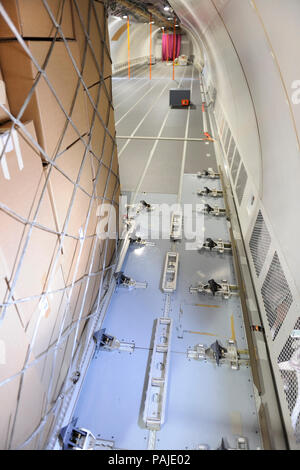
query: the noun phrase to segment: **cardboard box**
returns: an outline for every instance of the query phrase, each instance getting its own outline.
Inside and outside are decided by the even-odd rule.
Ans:
[[[92,153],[87,155],[79,183],[83,189],[77,188],[65,239],[57,260],[57,266],[50,284],[49,276],[57,251],[60,238],[50,230],[60,232],[63,228],[65,220],[84,152],[84,146],[69,123],[55,163],[65,175],[53,167],[37,218],[37,223],[47,227],[50,232],[34,226],[23,260],[13,299],[35,296],[38,298],[8,307],[6,320],[9,331],[3,329],[5,340],[9,341],[8,349],[10,360],[6,373],[21,370],[28,345],[32,341],[35,328],[39,324],[38,332],[33,347],[32,360],[57,340],[62,321],[64,330],[79,318],[86,285],[87,289],[78,336],[80,338],[98,293],[102,272],[87,280],[88,272],[97,273],[102,269],[106,242],[95,237],[98,220],[97,209],[103,197],[116,199],[118,195],[118,182],[115,175],[108,176],[108,168],[112,162],[113,171],[118,174],[117,153],[109,136],[104,140],[103,128],[98,117],[92,133]],[[0,201],[18,214],[20,219],[0,210],[1,231],[0,236],[0,301],[6,297],[15,273],[30,226],[25,226],[22,218],[31,220],[40,199],[50,167],[43,168],[39,154],[19,128],[17,132],[20,149],[19,154],[14,140],[10,144],[13,149],[7,152],[4,167],[0,165]],[[22,119],[35,121],[25,125],[26,129],[43,148],[50,158],[54,157],[67,120],[42,76]],[[53,357],[51,352],[48,357],[25,373],[13,444],[16,448],[30,435],[39,423],[44,410],[45,393],[48,389]],[[7,89],[7,96],[12,114],[17,115],[37,76],[37,71],[17,41],[0,43],[0,63]],[[68,114],[71,108],[77,84],[77,75],[64,45],[58,41],[54,45],[46,70],[47,75]],[[77,0],[91,39],[97,62],[106,77],[111,74],[111,63],[107,51],[109,47],[107,26],[105,29],[104,7],[100,2],[94,2],[89,26],[87,20],[90,1]],[[38,13],[39,0],[7,0],[5,8],[10,9],[16,25],[21,34],[26,37],[28,28],[32,37],[51,37],[51,20]],[[97,109],[110,131],[114,135],[114,116],[108,100],[111,95],[111,80],[106,80],[108,95],[95,84],[101,79],[91,51],[88,47],[83,75],[93,95],[100,91],[100,103]],[[59,393],[70,363],[74,336],[74,331],[68,340],[59,347],[50,399],[55,399]],[[0,426],[0,442],[3,449],[17,399],[19,378],[0,389],[5,409]],[[89,132],[92,121],[88,119],[87,97],[81,85],[71,116],[82,137]],[[85,38],[77,12],[76,22],[78,45],[70,41],[69,46],[80,70],[85,43]],[[51,46],[48,41],[26,41],[29,48],[41,67]],[[78,237],[85,224],[93,190],[95,176],[100,169],[85,240],[76,240],[69,235]],[[39,295],[46,290],[57,291],[79,279],[84,282],[74,284],[67,311],[68,294],[64,291],[47,294],[41,304]],[[106,259],[107,266],[115,249],[115,240],[109,240]],[[70,16],[65,15],[64,32],[68,30]],[[48,0],[49,6],[54,9],[60,0]],[[97,27],[100,27],[107,44],[105,48]],[[30,18],[25,16],[30,10],[37,13]],[[24,8],[30,4],[30,9]]]
[[[56,30],[46,8],[41,0],[2,0],[3,6],[18,32],[24,38],[54,38]],[[72,15],[71,0],[66,0],[64,5],[63,0],[47,0],[50,9],[56,21],[61,23],[63,33],[66,39],[74,39],[73,19]],[[0,14],[0,38],[13,38],[16,37]]]
[[[110,263],[112,255],[115,249],[116,240],[115,239],[115,232],[119,233],[118,232],[118,222],[119,214],[118,207],[114,204],[107,200],[101,201],[99,199],[98,204],[99,202],[98,221],[98,226],[96,229],[96,234],[95,238],[97,243],[96,254],[93,261],[92,272],[101,272],[103,268],[107,267]],[[111,212],[111,220],[109,228],[108,226],[108,211],[105,209],[108,209],[115,212]],[[104,204],[108,207],[103,208],[103,212],[104,218],[100,217],[102,204]],[[106,237],[101,238],[101,234],[105,235],[109,231],[109,240],[107,241]],[[106,262],[104,265],[104,258],[106,255]],[[91,257],[88,264],[91,264],[92,260]],[[107,248],[107,254],[104,253]]]
[[[79,46],[80,52],[81,62],[84,63],[83,77],[88,87],[92,86],[101,80],[100,69],[103,79],[111,75],[111,68],[112,64],[110,56],[108,26],[105,16],[105,10],[103,4],[95,1],[91,2],[84,0],[77,0],[78,8],[73,3],[73,11],[75,32],[75,36]],[[87,32],[91,42],[91,48],[89,44],[85,54],[86,36]]]
[[[12,424],[11,421],[11,417],[15,411],[18,394],[18,388],[20,380],[20,377],[16,377],[15,379],[4,386],[0,387],[1,414],[0,429],[0,446],[2,450],[6,450],[8,445],[8,437],[10,434]]]
[[[40,77],[39,81],[22,117],[21,121],[34,121],[38,142],[50,159],[57,155],[58,148],[60,153],[88,131],[88,122],[85,107],[85,102],[82,85],[78,83],[78,76],[64,43],[60,42],[50,43],[46,41],[26,41],[27,46],[40,67],[43,67],[50,48],[53,47],[46,68],[46,74],[57,96],[56,99],[44,77]],[[12,114],[17,117],[38,75],[37,70],[31,60],[17,41],[4,42],[0,42],[0,64],[6,86],[7,96]],[[68,43],[72,56],[80,69],[78,46],[74,41]],[[58,103],[57,97],[66,112],[72,119],[77,129],[78,134],[72,126]]]
[[[58,349],[57,353],[56,362],[56,367],[54,373],[53,382],[53,386],[51,390],[51,401],[54,402],[56,401],[58,396],[61,392],[61,389],[66,377],[68,371],[72,356],[73,343],[75,336],[75,329],[66,340],[62,343]],[[68,383],[71,385],[71,382]]]
[[[75,245],[75,251],[70,251],[73,249],[74,245],[72,242],[71,245],[69,239],[66,238],[63,247],[63,254],[61,258],[61,263],[64,275],[67,281],[68,286],[74,282],[82,278],[87,274],[89,269],[88,262],[90,255],[92,244],[92,238],[88,238],[81,242],[77,241]]]
[[[53,428],[55,421],[56,416],[55,415],[55,410],[54,412],[49,414],[46,419],[46,423],[45,423],[40,431],[37,436],[38,440],[37,444],[34,448],[34,450],[39,449],[46,449],[46,447],[49,442],[50,434]]]
[[[81,315],[82,321],[80,322],[80,326],[79,330],[82,331],[83,326],[84,322],[84,318],[90,314],[91,312],[91,303],[94,285],[94,277],[90,277],[89,282],[87,277],[84,282],[81,285],[80,291],[77,303],[76,308],[74,311],[73,320],[75,323],[79,318],[81,309],[83,309]],[[85,300],[83,304],[83,302],[84,296],[85,294]],[[87,289],[86,292],[86,296],[85,293],[85,289]]]
[[[91,203],[91,197],[93,192],[95,175],[92,161],[95,158],[89,153],[86,154],[85,162],[79,183],[89,194],[77,187],[73,203],[71,203],[74,189],[74,184],[63,175],[57,169],[53,168],[49,177],[48,188],[53,210],[55,215],[57,231],[61,232],[64,227],[69,207],[71,206],[69,221],[65,230],[66,234],[63,242],[60,262],[62,266],[65,279],[68,285],[73,281],[79,279],[88,272],[88,267],[87,262],[89,258],[92,242],[92,237],[95,236],[98,219],[97,214],[97,209],[99,201],[96,198],[98,193],[95,193],[94,198]],[[57,164],[64,172],[67,176],[76,181],[76,180],[85,150],[82,142],[77,142],[57,159]],[[103,194],[107,179],[107,172],[102,172],[103,177],[98,184]],[[90,213],[86,233],[86,239],[84,240],[84,232],[89,210],[90,206]],[[72,237],[82,238],[81,241]]]
[[[108,165],[109,163],[109,156],[103,154],[104,137],[106,133],[105,128],[108,127],[110,116],[109,100],[101,86],[98,84],[90,88],[89,91],[91,99],[86,95],[86,102],[89,125],[91,136],[91,148],[95,156],[99,160],[104,156],[104,163]],[[105,139],[111,139],[108,135]]]
[[[102,271],[105,246],[105,239],[99,239],[97,233],[97,226],[100,221],[100,214],[97,210],[102,201],[94,200],[90,219],[94,221],[87,233],[87,238],[82,241],[75,241],[69,237],[66,237],[63,244],[63,253],[60,259],[67,285],[71,285],[76,280],[84,278],[84,276],[88,276],[89,271],[92,273],[97,273]],[[115,239],[113,239],[108,241],[107,262],[104,268],[109,264],[115,248]],[[115,206],[116,226],[116,230],[118,230],[118,208]],[[106,203],[110,205],[110,201],[105,201]],[[107,231],[107,226],[103,228]]]
[[[100,84],[98,84],[89,89],[92,101],[86,95],[86,103],[89,122],[89,126],[91,130],[91,149],[97,161],[102,162],[109,168],[112,160],[112,170],[117,174],[119,173],[119,169],[116,144],[114,144],[113,139],[115,135],[115,130],[114,109],[109,105],[109,100]],[[106,133],[105,127],[107,128],[110,134]]]
[[[67,292],[50,295],[46,296],[49,302],[49,312],[41,319],[38,338],[37,339],[34,354],[38,354],[37,350],[44,351],[50,346],[49,354],[42,359],[36,366],[37,371],[41,382],[45,390],[49,390],[51,374],[54,357],[54,352],[53,345],[57,342],[59,335],[66,336],[72,326],[74,326],[73,322],[74,314],[78,302],[78,298],[81,288],[81,284],[76,284],[71,295],[71,289]],[[53,381],[52,386],[52,392],[56,386],[55,376],[60,375],[60,351],[65,349],[66,343],[66,339],[59,348],[55,366]],[[27,333],[32,335],[34,328],[34,322],[32,318],[32,323],[28,328]],[[69,309],[66,303],[69,297]]]
[[[84,190],[90,195],[92,195],[94,183],[93,182],[93,177],[91,161],[92,157],[90,153],[86,149],[88,138],[84,136],[83,141],[79,140],[70,146],[66,151],[59,155],[55,163],[60,170],[69,178],[75,183],[79,174],[81,167],[83,162],[83,166],[81,172],[80,178],[78,182],[80,186]]]
[[[18,275],[18,277],[12,298],[13,300],[28,299],[17,304],[19,313],[24,327],[26,327],[37,308],[44,314],[44,306],[40,304],[40,295],[46,289],[51,267],[57,247],[58,240],[56,235],[46,232],[48,231],[33,228]],[[7,290],[6,299],[12,286],[24,246],[28,233],[28,229],[24,229],[21,223],[10,218],[5,214],[1,219],[5,224],[6,229],[3,235],[1,231],[1,246],[3,246],[7,264],[13,265],[13,269],[7,282],[8,286]],[[51,217],[51,209],[49,205],[48,217]],[[12,240],[6,238],[8,234]]]
[[[99,253],[96,260],[95,260],[93,268],[93,272],[99,272],[102,274],[103,267],[105,268],[104,269],[110,265],[113,253],[114,253],[115,247],[115,243],[116,243],[114,239],[109,239],[107,240],[98,240]],[[106,261],[104,264],[104,259],[104,257]],[[105,253],[106,250],[106,255]]]
[[[48,285],[49,292],[43,299],[44,310],[41,310],[40,305],[36,307],[32,315],[26,329],[26,335],[28,342],[32,344],[33,352],[37,357],[54,344],[58,337],[60,328],[63,326],[63,332],[69,326],[64,319],[65,308],[66,304],[66,295],[62,288],[65,284],[63,277],[62,268],[58,264],[51,281]],[[38,333],[33,343],[34,334],[37,323],[39,324]]]
[[[30,141],[21,128],[16,128],[12,133],[11,137],[8,136],[11,129],[11,122],[7,124],[0,126],[0,141],[1,153],[6,143],[6,148],[4,156],[0,165],[0,201],[21,216],[26,219],[28,218],[32,209],[32,204],[37,192],[43,172],[43,168],[41,162],[38,151],[34,149]],[[36,139],[34,126],[31,122],[24,125],[26,131]]]
[[[17,128],[13,132],[12,136],[7,145],[5,155],[0,166],[0,202],[7,207],[6,211],[0,209],[0,223],[1,227],[0,236],[0,253],[3,270],[8,283],[12,281],[21,247],[21,242],[28,232],[29,228],[25,224],[26,220],[31,220],[37,206],[38,201],[38,197],[41,193],[41,182],[43,178],[43,169],[39,155],[21,129]],[[51,209],[47,203],[47,196],[41,204],[41,211],[37,218],[38,223],[46,222],[46,225],[55,230],[54,220],[51,216]],[[0,127],[0,145],[3,147],[9,136],[10,125],[4,125]],[[35,138],[35,130],[32,122],[25,124],[25,129]],[[42,214],[47,214],[43,218]],[[50,214],[47,213],[50,208]]]
[[[0,359],[1,375],[1,380],[7,379],[23,368],[29,345],[23,326],[15,306],[12,305],[7,307],[6,313],[2,322],[0,332],[1,355]]]
[[[6,206],[7,210],[0,210],[0,221],[1,227],[0,236],[1,258],[2,270],[5,274],[7,288],[5,294],[6,299],[12,285],[29,231],[31,226],[25,224],[26,220],[32,221],[39,203],[39,208],[35,222],[50,230],[56,230],[56,228],[49,197],[46,191],[40,201],[45,182],[42,164],[39,156],[28,140],[21,129],[17,129],[14,138],[12,138],[5,156],[5,165],[0,168],[0,202]],[[14,293],[14,299],[25,298],[41,294],[47,283],[48,274],[58,243],[58,238],[56,234],[37,227],[33,227],[22,264]],[[18,303],[18,311],[25,327],[39,304],[39,299]],[[32,123],[27,123],[24,128],[34,136],[34,127]],[[7,126],[1,126],[0,131],[4,132],[1,139],[7,138]]]
[[[22,387],[19,398],[19,407],[16,419],[15,427],[15,431],[12,442],[12,448],[15,449],[19,447],[32,433],[39,425],[43,415],[43,404],[46,397],[46,389],[45,391],[41,385],[35,366],[28,368],[23,377]]]
[[[92,156],[90,153],[86,153],[85,162],[83,166],[79,183],[83,189],[89,193],[89,195],[77,187],[73,203],[71,204],[74,188],[74,184],[67,179],[60,171],[55,168],[52,169],[48,182],[48,189],[58,232],[62,232],[64,227],[69,207],[72,205],[68,224],[66,228],[66,235],[63,241],[60,262],[62,265],[66,282],[71,283],[76,269],[76,264],[80,263],[75,276],[75,280],[86,273],[86,266],[88,253],[86,253],[88,242],[84,242],[84,249],[80,251],[80,241],[71,237],[83,237],[86,222],[89,210],[91,196],[92,196],[94,184],[91,162]],[[57,159],[57,165],[72,181],[76,181],[85,151],[84,145],[79,141],[71,147]],[[96,216],[96,204],[93,200],[86,235],[90,236],[95,234],[96,225],[97,221]]]
[[[62,251],[60,263],[62,264],[65,278],[69,283],[73,278],[74,271],[77,270],[77,274],[75,274],[75,280],[85,274],[86,270],[86,258],[89,254],[85,252],[90,249],[90,243],[91,239],[87,238],[94,234],[96,229],[96,210],[94,201],[92,204],[89,221],[87,227],[85,239],[84,238],[84,232],[90,205],[90,197],[85,194],[81,189],[77,188],[75,195],[73,204],[71,209],[69,221],[66,230],[66,235],[62,244]],[[66,219],[66,215],[70,204],[74,187],[64,179],[59,178],[60,175],[54,174],[55,178],[49,182],[51,182],[52,195],[54,208],[59,226],[59,231],[61,231],[64,225]],[[65,195],[65,200],[61,197]],[[83,245],[83,249],[80,249],[81,245]],[[75,267],[79,263],[78,269]]]
[[[57,229],[60,233],[63,230],[70,205],[72,206],[70,218],[66,232],[70,235],[78,237],[81,233],[80,229],[84,230],[89,205],[89,201],[92,195],[94,186],[90,152],[85,152],[85,148],[81,141],[78,141],[65,152],[56,160],[57,168],[53,167],[49,176],[48,184],[49,194],[52,201],[53,208],[57,224]],[[75,186],[79,174],[81,168],[80,177],[78,183],[81,186],[76,189]],[[72,204],[73,191],[76,190],[74,201]]]
[[[13,305],[8,308],[0,330],[0,343],[4,344],[4,350],[5,356],[1,358],[0,366],[1,372],[1,380],[8,378],[19,372],[24,366],[28,351],[29,345],[24,329],[16,309]],[[19,445],[31,434],[38,422],[41,416],[40,411],[45,390],[43,390],[33,366],[26,372],[20,397],[19,407],[14,435],[11,447],[15,448]],[[1,411],[0,430],[0,443],[1,449],[7,448],[8,442],[7,440],[12,427],[12,418],[15,414],[18,398],[18,393],[21,377],[17,376],[15,379],[0,388]],[[29,363],[36,358],[31,354]],[[34,388],[30,391],[28,388],[29,384]]]
[[[10,111],[10,110],[7,99],[6,88],[1,71],[0,69],[0,104],[5,106],[8,111]],[[0,123],[10,120],[10,119],[7,113],[0,107]]]
[[[103,157],[110,155],[109,158],[98,159],[95,155],[92,161],[92,168],[94,181],[96,181],[96,196],[99,200],[99,203],[101,203],[103,197],[109,199],[107,200],[112,200],[116,184],[117,186],[117,179],[116,174],[118,174],[118,169],[117,152],[112,153],[113,147],[112,143],[111,143],[107,137],[104,146]],[[112,171],[109,170],[110,160],[113,159]]]

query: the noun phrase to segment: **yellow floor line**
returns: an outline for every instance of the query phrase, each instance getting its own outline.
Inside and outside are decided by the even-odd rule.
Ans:
[[[192,334],[206,335],[209,336],[217,337],[218,335],[210,333],[202,332],[187,330],[184,331],[184,332]]]
[[[231,319],[231,331],[232,335],[231,339],[236,342],[235,326],[234,325],[234,317],[232,314]]]
[[[238,352],[240,355],[244,355],[248,356],[249,354],[249,350],[245,349],[247,350],[238,350]]]
[[[200,307],[215,308],[219,308],[221,307],[217,305],[213,305],[199,304],[193,304],[196,306]]]

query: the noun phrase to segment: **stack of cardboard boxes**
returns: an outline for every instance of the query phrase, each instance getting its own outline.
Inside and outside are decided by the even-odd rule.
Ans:
[[[99,206],[104,202],[113,203],[118,218],[119,186],[117,152],[114,142],[115,129],[114,114],[111,102],[111,66],[107,25],[103,3],[93,0],[47,0],[51,12],[47,11],[42,0],[3,0],[2,3],[13,24],[12,30],[2,16],[0,22],[0,100],[12,116],[22,122],[22,126],[16,125],[8,140],[12,122],[9,114],[0,108],[0,151],[6,144],[5,153],[0,165],[0,303],[7,301],[12,288],[13,292],[10,302],[24,300],[8,306],[0,331],[0,350],[5,357],[0,358],[0,382],[19,372],[26,366],[49,350],[48,354],[13,381],[0,388],[0,401],[5,404],[0,426],[0,448],[17,447],[32,433],[58,396],[70,364],[74,337],[79,340],[85,324],[85,320],[97,298],[103,267],[110,265],[115,248],[115,239],[107,243],[97,237]],[[41,446],[52,423],[51,415],[42,433],[30,442],[28,448]],[[60,337],[66,338],[56,351],[53,346]],[[16,417],[15,411],[20,384],[21,393]],[[61,24],[61,35],[54,26],[53,20]],[[77,332],[75,323],[78,318],[82,318]],[[12,442],[8,437],[14,429]]]

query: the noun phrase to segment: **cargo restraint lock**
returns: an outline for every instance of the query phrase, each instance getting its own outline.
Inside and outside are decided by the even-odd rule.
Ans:
[[[219,179],[220,179],[220,173],[215,172],[212,168],[208,168],[208,170],[203,170],[197,173],[197,176],[200,178]]]
[[[96,344],[95,352],[104,351],[111,352],[116,350],[121,351],[133,352],[135,348],[135,342],[129,342],[119,341],[115,336],[109,335],[105,333],[106,329],[102,329],[94,333],[93,338]]]
[[[221,208],[217,206],[215,206],[213,207],[208,204],[205,204],[203,208],[201,208],[199,212],[204,214],[207,215],[211,215],[216,217],[225,216],[227,215],[226,210],[225,208]]]
[[[94,436],[92,432],[87,429],[81,427],[77,427],[78,418],[76,418],[71,421],[69,425],[61,429],[60,434],[60,439],[62,442],[62,450],[110,450],[114,449],[115,442],[111,440],[98,439]]]
[[[229,299],[233,295],[239,295],[238,286],[230,284],[225,280],[223,280],[218,283],[213,279],[210,279],[207,284],[199,283],[196,287],[191,286],[189,290],[191,294],[192,293],[207,294],[215,296],[223,296],[224,299]]]
[[[220,446],[216,449],[214,450],[235,450],[239,451],[250,450],[249,447],[248,441],[246,438],[242,437],[237,437],[236,440],[236,447],[230,447],[227,443],[226,445],[225,440],[226,439],[222,438]],[[198,450],[210,450],[209,446],[205,444],[201,444],[200,446],[199,444]],[[258,447],[256,450],[260,450]]]
[[[131,237],[130,240],[130,244],[134,246],[141,246],[139,247],[148,246],[155,246],[155,244],[154,242],[150,242],[146,240],[144,240],[140,237]]]
[[[230,366],[232,370],[239,370],[240,366],[248,366],[250,362],[249,354],[248,350],[238,350],[235,340],[229,339],[227,342],[227,347],[222,347],[218,341],[212,343],[210,347],[208,347],[202,344],[198,344],[192,349],[188,349],[187,354],[188,359],[194,359],[200,361],[209,361],[219,366],[223,364],[231,365]]]
[[[225,252],[231,252],[232,250],[232,246],[231,242],[225,242],[221,239],[214,240],[211,238],[207,238],[203,245],[199,246],[200,251],[203,247],[204,248],[210,251],[218,251],[221,255]]]
[[[215,188],[211,189],[205,186],[203,190],[198,190],[197,194],[200,196],[206,196],[210,197],[219,198],[223,197],[223,192],[224,191],[218,190]]]
[[[116,285],[117,288],[124,288],[128,290],[131,290],[140,288],[144,289],[148,286],[147,282],[139,282],[127,276],[121,271],[122,272],[115,273]]]
[[[133,220],[143,211],[150,212],[154,210],[155,208],[154,206],[148,203],[144,200],[140,200],[139,204],[127,204],[125,207],[127,212],[126,219],[129,220]]]

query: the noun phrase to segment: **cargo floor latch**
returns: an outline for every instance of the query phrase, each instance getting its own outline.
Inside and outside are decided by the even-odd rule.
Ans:
[[[203,190],[198,190],[197,194],[200,196],[205,196],[217,198],[223,197],[223,191],[219,190],[218,190],[215,188],[209,189],[211,188],[206,187],[205,186]]]
[[[226,444],[224,438],[222,438],[220,447],[216,450],[240,450],[240,451],[244,450],[248,450],[249,448],[247,440],[243,437],[238,437],[236,441],[236,447],[234,448],[230,447],[227,445]]]
[[[248,366],[250,361],[249,356],[248,350],[238,350],[236,343],[234,340],[231,339],[227,341],[227,348],[222,347],[218,341],[215,341],[210,347],[200,344],[196,345],[193,349],[188,349],[187,354],[188,359],[194,359],[200,361],[209,361],[215,363],[218,367],[222,364],[226,364],[230,365],[231,369],[237,370],[243,365]]]
[[[214,450],[239,450],[237,451],[249,450],[249,447],[247,439],[243,437],[237,437],[236,440],[236,447],[231,447],[226,443],[224,438],[222,438],[220,446],[216,449]],[[198,446],[198,450],[210,450],[210,447],[206,444],[201,444]]]
[[[106,440],[95,437],[90,430],[81,427],[77,427],[78,418],[74,418],[67,427],[62,428],[59,435],[62,442],[62,449],[65,450],[110,450],[114,449],[115,442],[111,440]]]
[[[215,296],[223,296],[224,299],[229,299],[233,295],[239,295],[238,286],[229,284],[226,280],[223,280],[218,283],[213,279],[211,279],[206,284],[200,283],[196,286],[192,286],[189,288],[190,293],[209,294]]]
[[[216,216],[217,217],[222,216],[226,216],[226,209],[215,206],[213,207],[206,203],[201,211],[203,214]]]
[[[208,170],[203,170],[197,173],[197,176],[200,178],[219,179],[220,178],[220,174],[216,172],[211,168],[208,168]]]
[[[200,249],[204,248],[209,250],[210,251],[217,251],[221,254],[225,253],[223,252],[228,252],[232,250],[232,246],[231,242],[225,242],[221,239],[214,240],[210,238],[207,238],[203,245],[199,246],[199,250]]]
[[[141,239],[143,238],[138,237],[134,238],[133,236],[131,239],[130,237],[130,244],[136,246],[155,246],[155,244],[156,243],[145,240]]]
[[[115,273],[116,283],[117,287],[126,288],[127,290],[131,290],[139,288],[147,288],[147,282],[139,282],[127,276],[125,276],[123,272],[118,272],[120,273]]]
[[[142,211],[150,212],[155,210],[155,207],[144,200],[140,200],[139,204],[127,204],[125,207],[127,212],[126,217],[129,221],[135,219]]]
[[[135,342],[128,342],[120,341],[115,337],[111,335],[106,334],[106,329],[104,328],[94,333],[93,338],[96,344],[96,352],[104,350],[111,352],[117,350],[124,351],[133,352],[135,347]]]

